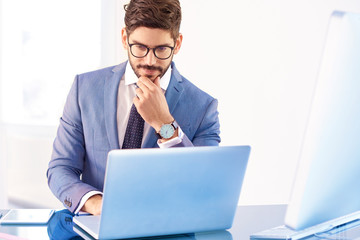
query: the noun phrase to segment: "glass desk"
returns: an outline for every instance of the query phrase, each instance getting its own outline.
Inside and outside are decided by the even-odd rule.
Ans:
[[[240,206],[238,207],[232,228],[227,231],[219,231],[208,233],[199,233],[166,237],[144,238],[148,240],[152,239],[161,240],[190,240],[241,240],[250,239],[250,235],[257,232],[270,228],[278,226],[283,224],[286,210],[286,205],[259,205],[257,206]],[[72,216],[68,210],[62,210],[56,212],[49,222],[47,226],[6,226],[0,225],[0,240],[6,239],[17,240],[21,240],[28,239],[33,240],[51,239],[55,240],[80,239],[84,239],[73,231],[73,227]],[[357,231],[341,233],[335,235],[330,238],[305,238],[308,239],[360,239],[360,229],[357,229]]]
[[[236,213],[232,228],[227,231],[214,232],[214,233],[206,235],[202,234],[194,234],[177,238],[180,239],[217,240],[248,239],[251,234],[265,229],[283,224],[284,214],[285,216],[286,205],[266,205],[262,206],[239,206]],[[8,234],[18,236],[18,239],[52,239],[56,240],[71,239],[83,239],[71,229],[73,229],[72,216],[68,210],[62,210],[56,212],[49,222],[47,226],[8,226],[0,225],[0,240],[5,239],[1,234]],[[156,238],[157,240],[161,240],[163,238]],[[175,240],[174,238],[169,238]]]

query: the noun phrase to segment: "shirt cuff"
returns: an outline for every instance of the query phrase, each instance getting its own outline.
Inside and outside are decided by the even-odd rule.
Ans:
[[[77,208],[74,213],[75,214],[79,213],[81,209],[87,200],[91,197],[98,194],[103,195],[103,193],[99,191],[91,191],[87,193],[82,197],[80,202]]]
[[[160,138],[157,142],[158,146],[161,148],[169,148],[174,146],[182,142],[184,134],[180,127],[178,127],[178,136],[168,141],[162,143],[160,140]]]

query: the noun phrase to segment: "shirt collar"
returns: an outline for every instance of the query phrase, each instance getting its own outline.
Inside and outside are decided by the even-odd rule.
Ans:
[[[125,76],[125,85],[128,85],[137,83],[138,79],[138,78],[132,68],[129,61],[128,61],[126,66],[125,73],[124,78]],[[164,90],[166,91],[170,82],[171,76],[171,71],[172,67],[170,64],[170,66],[160,80],[160,87]]]

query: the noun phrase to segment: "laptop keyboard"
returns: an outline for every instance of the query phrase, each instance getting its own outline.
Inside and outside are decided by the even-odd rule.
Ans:
[[[251,240],[262,239],[268,239],[289,240],[295,240],[304,238],[309,236],[314,235],[321,237],[324,235],[329,235],[327,236],[335,235],[340,232],[345,231],[352,228],[360,226],[360,220],[355,220],[348,223],[335,227],[331,226],[326,228],[327,229],[322,228],[317,225],[297,231],[291,229],[287,226],[283,225],[262,231],[252,235],[250,237]]]
[[[6,210],[0,209],[0,219],[7,214],[10,210]]]
[[[253,240],[258,239],[281,239],[294,240],[299,239],[306,236],[309,236],[308,231],[309,233],[308,229],[305,229],[300,231],[296,231],[289,228],[284,225],[283,225],[276,227],[262,231],[258,233],[251,235],[251,239]]]

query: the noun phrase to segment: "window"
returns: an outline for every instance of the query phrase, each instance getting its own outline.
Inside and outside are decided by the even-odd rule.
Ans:
[[[48,188],[45,174],[52,149],[52,144],[67,95],[76,74],[94,70],[103,67],[117,64],[126,59],[126,53],[121,46],[120,36],[124,1],[112,0],[78,0],[74,1],[66,0],[59,1],[55,0],[23,0],[5,1],[0,0],[0,197],[0,207],[5,205],[8,197],[10,204],[19,204],[23,207],[37,208],[41,207],[58,208],[60,203],[53,195]],[[30,189],[37,189],[37,191],[27,191]]]
[[[102,22],[101,15],[102,6],[101,0],[78,0],[74,1],[68,0],[57,1],[39,0],[19,0],[15,1],[3,1],[0,14],[1,18],[1,25],[1,70],[0,77],[1,81],[0,98],[3,122],[17,124],[57,125],[62,112],[64,103],[72,82],[76,74],[96,69],[101,66],[101,26]]]

